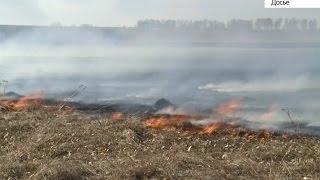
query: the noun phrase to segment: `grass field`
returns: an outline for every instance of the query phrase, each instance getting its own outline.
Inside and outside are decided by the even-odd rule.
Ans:
[[[98,121],[89,119],[84,115],[67,114],[56,110],[42,108],[29,111],[3,111],[0,115],[0,179],[153,179],[283,179],[320,179],[320,142],[318,138],[293,136],[274,136],[270,138],[250,138],[239,135],[234,135],[218,132],[211,135],[197,134],[189,134],[178,130],[174,131],[157,130],[145,128],[140,120],[129,119],[125,121],[113,122],[106,118],[102,118]]]

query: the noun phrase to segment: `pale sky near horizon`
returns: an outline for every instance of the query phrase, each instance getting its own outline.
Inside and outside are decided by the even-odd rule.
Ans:
[[[293,17],[298,18],[318,18],[320,15],[320,9],[264,9],[264,0],[0,0],[0,24],[9,24],[48,25],[54,22],[59,22],[63,25],[73,25],[90,24],[98,26],[131,26],[136,24],[137,20],[146,19],[171,19],[194,20],[199,20],[204,19],[226,21],[234,18],[249,19],[253,19],[261,17],[266,17],[279,18],[277,17],[289,18]]]

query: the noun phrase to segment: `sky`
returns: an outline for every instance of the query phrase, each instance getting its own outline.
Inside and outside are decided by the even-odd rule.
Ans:
[[[226,21],[234,18],[249,19],[253,19],[261,17],[266,17],[279,18],[277,17],[289,18],[293,17],[298,18],[316,18],[320,16],[320,9],[264,9],[264,0],[0,0],[0,24],[14,24],[37,25],[49,25],[58,22],[64,25],[73,25],[90,24],[98,26],[134,26],[138,20],[145,19],[162,19],[199,20],[204,19]]]

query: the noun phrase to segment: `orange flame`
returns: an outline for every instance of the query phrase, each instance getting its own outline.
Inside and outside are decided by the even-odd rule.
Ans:
[[[145,124],[147,127],[154,128],[162,129],[168,127],[172,126],[176,123],[170,121],[170,120],[164,117],[155,117],[153,118],[152,118],[146,121]]]
[[[227,131],[228,133],[232,134],[235,132],[236,126],[233,122],[225,122],[226,118],[231,116],[242,108],[242,100],[233,100],[226,102],[222,103],[214,112],[218,115],[215,117],[214,121],[209,121],[209,124],[205,124],[193,123],[194,121],[206,119],[209,117],[202,117],[186,115],[160,115],[154,116],[146,120],[144,123],[146,127],[157,129],[166,129],[173,128],[177,129],[178,128],[184,131],[190,132],[194,133],[195,132],[203,134],[207,134],[209,135],[221,130]]]
[[[42,91],[40,91],[31,94],[27,96],[24,96],[17,100],[8,99],[2,100],[1,101],[2,104],[6,106],[10,107],[16,110],[25,110],[30,108],[39,107],[42,103],[44,98],[43,98],[44,96]]]
[[[217,110],[218,115],[223,116],[223,117],[231,115],[240,110],[242,106],[242,101],[238,100],[233,100],[226,102],[220,105]]]
[[[114,122],[118,121],[121,121],[125,119],[125,117],[123,113],[119,112],[114,112],[116,113],[113,113],[111,117],[112,121],[116,121]]]
[[[158,129],[162,129],[179,126],[179,124],[180,124],[187,121],[191,119],[192,117],[185,115],[160,115],[153,117],[149,119],[144,123],[146,127]]]
[[[212,134],[217,131],[217,130],[221,128],[222,124],[220,123],[216,123],[218,122],[214,123],[213,123],[204,127],[203,126],[202,133],[207,134]]]
[[[266,120],[264,121],[269,120],[270,120],[274,118],[276,114],[276,112],[278,108],[278,106],[276,105],[272,105],[268,110],[267,112],[263,113],[260,117],[261,120]]]
[[[202,120],[206,119],[207,122],[208,117],[201,117],[185,115],[160,115],[154,116],[150,118],[144,122],[146,127],[157,129],[180,129],[184,131],[190,133],[196,133],[208,135],[211,135],[219,132],[231,135],[237,135],[245,137],[251,139],[253,138],[258,139],[270,139],[274,135],[267,131],[259,132],[252,131],[248,129],[244,129],[229,117],[240,111],[242,107],[242,100],[233,100],[221,104],[215,111],[217,116],[206,124],[196,123],[192,123],[198,120]],[[273,116],[277,108],[275,105],[270,108],[268,112],[262,115],[263,118],[269,118]]]
[[[222,126],[226,126],[227,128],[227,124],[225,123],[224,122],[224,118],[225,118],[232,115],[241,109],[242,105],[242,101],[238,100],[232,100],[223,103],[220,105],[219,106],[216,111],[218,116],[215,122],[203,127],[202,132],[202,133],[207,134],[212,134],[216,132],[218,130],[222,128]],[[228,123],[228,128],[233,128],[232,121],[229,125]]]

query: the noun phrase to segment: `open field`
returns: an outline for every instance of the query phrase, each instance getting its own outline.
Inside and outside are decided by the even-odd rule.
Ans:
[[[320,178],[320,139],[309,137],[274,136],[270,138],[250,138],[239,135],[234,135],[217,132],[211,135],[197,134],[189,134],[179,131],[169,131],[146,129],[141,121],[127,118],[127,121],[113,122],[106,118],[91,120],[82,115],[68,114],[55,110],[41,108],[29,111],[14,111],[0,112],[0,179],[148,179],[152,178],[159,179],[226,179],[306,179],[310,178],[315,179]]]

